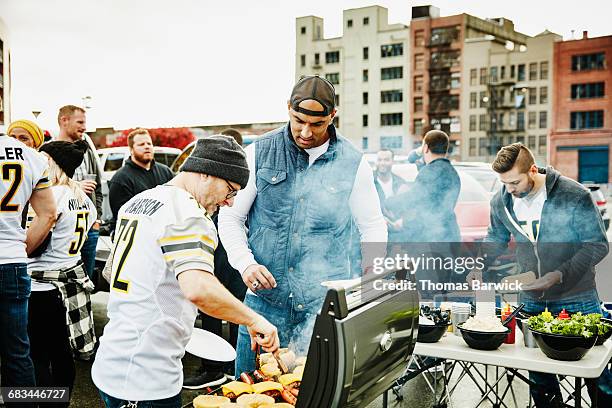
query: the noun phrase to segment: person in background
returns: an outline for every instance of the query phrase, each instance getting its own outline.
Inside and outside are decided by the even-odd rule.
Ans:
[[[31,287],[30,278],[27,272],[27,255],[42,243],[56,219],[56,207],[53,194],[49,188],[48,171],[48,162],[41,154],[10,137],[0,136],[0,169],[3,176],[0,180],[0,193],[2,209],[0,213],[0,387],[30,387],[35,386],[34,368],[30,356],[30,344],[27,331],[28,317],[28,303]],[[28,200],[31,207],[39,216],[26,232],[22,223],[22,212]]]
[[[81,189],[79,185],[70,178],[81,163],[88,148],[86,141],[72,142],[55,141],[44,144],[40,149],[49,159],[49,179],[57,208],[57,220],[47,240],[29,256],[28,268],[32,281],[32,290],[29,305],[29,318],[28,329],[31,346],[30,354],[35,368],[37,387],[67,387],[71,395],[75,377],[75,366],[73,354],[81,359],[88,359],[92,356],[96,341],[93,324],[93,318],[89,293],[95,288],[83,269],[80,257],[80,251],[87,237],[86,233],[97,217],[94,204]],[[70,402],[44,405],[51,407],[68,407]]]
[[[394,160],[394,154],[392,150],[386,149],[382,149],[377,153],[376,170],[374,173],[374,181],[381,205],[381,209],[386,221],[388,230],[388,242],[397,242],[399,238],[398,234],[400,229],[397,221],[391,213],[386,209],[386,201],[402,191],[408,186],[403,179],[392,172],[392,168]]]
[[[205,359],[201,359],[201,365],[195,375],[184,378],[183,387],[187,389],[200,389],[209,386],[220,384],[225,381],[225,372],[230,378],[235,377],[234,372],[234,362],[224,363]],[[214,253],[214,274],[233,296],[243,302],[247,288],[242,280],[239,272],[230,265],[226,251],[220,239],[218,245]],[[202,329],[206,330],[219,336],[222,336],[222,321],[216,318],[200,312],[200,316],[202,320]],[[236,347],[238,332],[238,325],[229,322],[229,342],[234,348]],[[237,129],[229,128],[222,131],[221,134],[232,137],[238,144],[242,146],[242,135]],[[211,216],[216,228],[218,224],[218,210]]]
[[[251,176],[247,186],[237,195],[235,206],[222,208],[219,215],[219,234],[227,251],[230,263],[239,271],[249,290],[245,298],[245,304],[278,324],[282,345],[287,346],[291,340],[310,336],[310,324],[320,310],[326,291],[323,281],[352,278],[372,268],[368,258],[362,261],[361,270],[353,271],[347,266],[355,254],[351,239],[352,225],[357,224],[361,243],[387,243],[387,230],[374,184],[372,170],[361,152],[336,131],[333,121],[337,111],[335,107],[335,89],[329,81],[318,76],[304,76],[294,85],[287,106],[290,123],[257,138],[246,150]],[[236,372],[253,371],[256,357],[251,349],[247,327],[241,326],[238,333]],[[244,225],[248,216],[248,232]]]
[[[92,378],[107,408],[132,407],[138,406],[149,407],[180,408],[183,379],[181,359],[192,333],[198,309],[210,315],[247,326],[252,348],[259,343],[266,351],[273,352],[279,348],[277,329],[265,319],[230,294],[214,276],[214,250],[217,245],[217,232],[210,217],[221,206],[231,206],[237,191],[247,184],[249,173],[244,150],[231,137],[216,135],[198,140],[191,154],[182,166],[179,173],[168,183],[140,193],[127,202],[119,211],[114,248],[110,258],[111,286],[108,303],[109,321],[104,330],[92,369]]]
[[[7,129],[8,136],[16,139],[27,146],[36,150],[44,143],[44,134],[41,128],[35,123],[26,119],[22,119],[12,122]]]
[[[60,141],[75,142],[79,140],[85,140],[89,146],[82,164],[75,171],[73,179],[79,182],[83,190],[90,198],[95,205],[98,218],[102,213],[102,203],[103,197],[101,187],[101,181],[102,171],[97,152],[92,140],[86,133],[86,112],[83,108],[72,105],[66,105],[59,109],[58,118],[58,123],[60,128],[60,132],[56,140]],[[81,255],[85,270],[90,278],[93,278],[96,250],[99,234],[100,220],[96,219],[88,232],[88,238],[84,246],[81,250]]]
[[[492,165],[493,170],[498,174],[503,187],[491,200],[490,224],[483,248],[486,259],[485,265],[491,265],[498,256],[505,252],[511,239],[515,242],[516,258],[520,272],[532,272],[538,277],[535,281],[522,287],[518,301],[525,304],[524,311],[534,316],[547,309],[556,316],[563,309],[584,314],[601,312],[600,299],[596,288],[595,267],[608,254],[609,246],[600,212],[595,205],[588,189],[577,182],[562,175],[552,167],[537,168],[532,152],[519,142],[504,147],[499,151]],[[529,389],[537,407],[553,407],[564,406],[556,375],[530,372],[530,380],[534,383]],[[601,407],[612,407],[612,376],[607,367],[597,381],[599,395],[598,402]],[[467,276],[468,281],[483,279],[483,271],[473,271]]]
[[[131,131],[127,136],[127,140],[130,156],[125,163],[113,176],[109,183],[109,200],[112,213],[112,230],[114,230],[118,212],[122,205],[141,192],[165,183],[169,181],[173,178],[173,174],[169,167],[161,163],[157,163],[154,159],[154,146],[149,132],[146,129],[138,128]]]

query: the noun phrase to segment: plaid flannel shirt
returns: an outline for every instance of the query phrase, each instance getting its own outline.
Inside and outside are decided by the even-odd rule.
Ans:
[[[59,270],[39,271],[31,271],[31,278],[42,283],[52,283],[59,291],[66,310],[66,321],[69,332],[69,338],[71,347],[76,358],[83,360],[88,360],[93,356],[96,343],[96,338],[94,330],[94,323],[90,298],[90,292],[94,290],[94,285],[85,273],[81,264],[79,262],[76,266]]]

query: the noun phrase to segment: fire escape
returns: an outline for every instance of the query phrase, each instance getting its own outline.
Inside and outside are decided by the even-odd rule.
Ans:
[[[488,142],[488,154],[494,157],[503,145],[517,141],[519,136],[525,137],[525,94],[526,90],[513,78],[498,79],[496,75],[489,75],[487,83],[487,87],[488,95],[484,101],[487,107],[488,124],[486,129]]]

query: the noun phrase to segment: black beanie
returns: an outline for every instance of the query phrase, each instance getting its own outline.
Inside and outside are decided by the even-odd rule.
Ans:
[[[217,177],[237,183],[244,189],[249,179],[249,170],[246,159],[246,154],[240,145],[231,137],[220,135],[213,135],[198,140],[192,152],[180,169],[181,171],[202,173]]]
[[[83,161],[85,153],[88,148],[87,142],[83,140],[79,140],[75,142],[59,141],[54,141],[44,144],[40,147],[39,151],[47,153],[64,172],[68,177],[72,178],[75,172],[76,168],[80,166]]]

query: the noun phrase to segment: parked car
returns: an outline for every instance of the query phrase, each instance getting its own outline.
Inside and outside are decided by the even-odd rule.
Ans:
[[[193,141],[184,148],[176,158],[173,163],[169,166],[174,173],[178,172],[180,167],[186,159],[191,153],[197,141]],[[247,134],[243,136],[243,147],[250,145],[257,137],[257,135]]]
[[[607,200],[600,186],[597,184],[586,182],[582,184],[589,189],[592,197],[595,203],[599,210],[603,220],[606,231],[609,229],[610,221],[610,216],[607,210]]]
[[[98,149],[98,153],[103,171],[104,172],[103,177],[104,180],[110,180],[116,171],[121,168],[129,156],[129,149],[126,145],[119,147],[115,147]],[[156,162],[166,165],[170,167],[176,158],[180,155],[181,151],[180,149],[169,147],[154,146],[154,158]]]
[[[456,169],[460,170],[470,175],[483,186],[490,198],[501,188],[501,183],[498,174],[494,172],[489,163],[481,162],[452,162]]]

